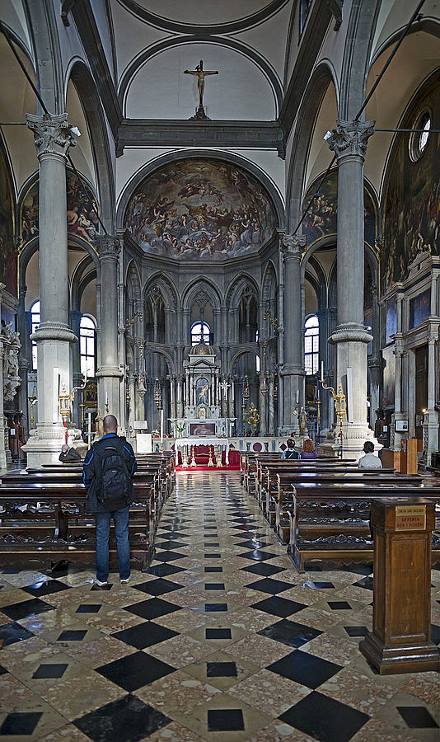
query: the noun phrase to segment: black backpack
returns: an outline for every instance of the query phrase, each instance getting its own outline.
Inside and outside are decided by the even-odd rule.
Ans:
[[[132,491],[132,479],[128,469],[126,456],[124,453],[120,440],[116,437],[106,441],[99,442],[95,449],[95,455],[97,459],[95,467],[97,474],[97,480],[96,495],[99,504],[106,506],[110,510],[115,510],[128,505],[131,499]]]
[[[299,458],[299,456],[298,452],[293,449],[287,449],[285,455],[285,459],[295,459]]]

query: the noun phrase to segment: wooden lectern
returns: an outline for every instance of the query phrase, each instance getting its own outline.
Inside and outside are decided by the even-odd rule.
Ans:
[[[374,536],[373,628],[372,632],[360,644],[360,651],[381,674],[388,674],[437,670],[440,665],[438,648],[431,640],[431,544],[435,518],[435,506],[433,502],[418,497],[404,500],[384,500],[371,502],[371,526]]]

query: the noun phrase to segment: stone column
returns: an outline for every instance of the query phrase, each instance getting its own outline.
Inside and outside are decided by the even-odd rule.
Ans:
[[[177,417],[182,419],[183,415],[183,411],[182,392],[183,380],[182,376],[179,375],[177,378]]]
[[[0,332],[0,379],[1,383],[0,394],[0,471],[6,469],[7,460],[6,457],[5,434],[4,400],[3,368],[4,348],[4,337],[2,332]],[[1,309],[1,297],[2,291],[5,287],[5,285],[0,283],[0,311]]]
[[[268,387],[266,382],[266,378],[263,373],[260,373],[259,380],[259,406],[260,422],[259,427],[261,436],[266,436],[267,432],[267,424],[266,401],[268,393]]]
[[[41,322],[32,339],[36,340],[38,369],[37,376],[38,411],[37,434],[30,437],[25,447],[28,465],[33,466],[57,461],[60,449],[64,441],[64,430],[59,410],[59,390],[71,391],[72,377],[70,346],[76,339],[68,324],[69,303],[66,180],[66,157],[69,147],[75,143],[66,114],[56,115],[27,115],[27,125],[33,131],[39,164],[39,263]]]
[[[100,295],[100,343],[101,347],[100,358],[100,365],[96,374],[98,381],[98,407],[100,415],[114,414],[120,422],[120,385],[123,374],[119,366],[118,347],[118,262],[121,246],[119,237],[112,235],[100,235],[95,239],[99,257],[101,290]]]
[[[269,376],[268,391],[268,426],[267,435],[274,436],[275,434],[274,426],[275,414],[274,386],[274,377],[272,374]]]
[[[337,327],[331,338],[337,347],[337,386],[341,383],[347,398],[347,420],[344,426],[344,455],[360,457],[365,439],[373,439],[373,433],[367,424],[367,345],[373,338],[364,328],[364,187],[363,168],[368,139],[374,133],[373,123],[339,121],[329,139],[330,149],[336,153],[338,164],[337,262]],[[351,388],[347,389],[350,377],[351,368]]]
[[[298,416],[293,414],[298,394],[301,405],[303,399],[304,373],[302,313],[301,290],[301,261],[305,243],[305,237],[296,235],[283,235],[281,239],[284,255],[285,268],[284,279],[284,361],[281,371],[283,378],[283,394],[282,398],[283,414],[283,428],[281,433],[285,435],[292,431],[299,432]]]
[[[426,433],[426,464],[429,466],[431,462],[431,454],[439,450],[439,414],[436,409],[436,386],[437,382],[436,371],[436,340],[435,336],[430,336],[428,344],[428,399],[427,414],[425,415]]]
[[[73,387],[78,387],[82,385],[83,379],[81,372],[80,352],[79,341],[72,349],[72,365]],[[76,427],[81,428],[81,410],[80,405],[82,401],[82,392],[78,390],[72,402],[72,421]],[[70,322],[72,330],[79,339],[80,333],[81,312],[75,310],[70,312]]]

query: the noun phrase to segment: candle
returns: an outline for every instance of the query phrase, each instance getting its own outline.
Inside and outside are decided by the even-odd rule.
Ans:
[[[321,383],[325,382],[324,381],[324,363],[321,359],[320,367],[321,371],[320,378]]]
[[[299,389],[297,389],[296,392],[296,402],[298,405],[299,401]]]

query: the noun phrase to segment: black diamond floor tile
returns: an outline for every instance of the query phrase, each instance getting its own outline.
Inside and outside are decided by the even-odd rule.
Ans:
[[[371,718],[366,714],[317,692],[312,692],[280,716],[280,720],[321,742],[348,742],[364,725]]]
[[[164,577],[186,571],[184,568],[169,564],[170,563],[164,563],[160,564],[157,564],[148,568],[147,572],[150,574],[153,574],[159,577]]]
[[[160,660],[144,652],[139,651],[100,667],[95,670],[112,682],[130,692],[134,691],[155,681],[175,671],[175,668]]]
[[[440,626],[435,625],[431,623],[431,636],[432,642],[436,644],[440,644]]]
[[[352,583],[356,586],[358,586],[366,589],[373,590],[373,578],[369,576],[367,576],[362,579],[354,583]]]
[[[346,601],[328,601],[328,603],[329,607],[333,610],[350,610],[352,609],[350,604]]]
[[[243,731],[245,728],[243,714],[241,709],[217,709],[213,710],[208,710],[208,732],[224,732]]]
[[[171,550],[189,546],[188,544],[181,541],[171,540],[163,540],[158,539],[156,544],[158,552],[165,550]]]
[[[284,619],[261,630],[256,633],[291,647],[298,648],[303,645],[322,634],[322,632],[316,629],[287,619]]]
[[[205,638],[208,640],[223,640],[232,639],[231,629],[227,628],[205,628]]]
[[[273,596],[251,605],[252,608],[274,615],[278,616],[281,618],[286,618],[294,613],[298,612],[307,607],[306,605],[287,599],[277,596]]]
[[[108,704],[74,721],[75,726],[89,738],[95,742],[135,742],[148,737],[169,724],[171,720],[152,706],[144,704],[140,699],[134,696],[128,695],[123,698]]]
[[[342,666],[336,664],[299,650],[296,650],[270,665],[267,669],[284,677],[313,689],[317,688],[323,683],[336,674],[342,669]]]
[[[268,577],[283,571],[283,567],[278,567],[274,565],[261,562],[248,567],[241,568],[241,571],[245,571],[250,573]]]
[[[207,542],[204,544],[205,548],[216,548],[220,547],[220,543],[218,542]]]
[[[240,557],[257,561],[264,561],[269,560],[276,557],[277,555],[273,553],[268,552],[264,552],[257,549],[251,551],[243,553],[238,555]]]
[[[293,584],[269,578],[265,578],[246,585],[246,587],[255,590],[274,595],[295,587],[295,585]]]
[[[135,589],[151,595],[157,596],[178,590],[182,589],[182,585],[173,582],[162,578],[155,580],[151,580],[144,583],[135,585],[134,587]]]
[[[7,674],[7,670],[2,666],[0,664],[0,676],[6,674]]]
[[[226,603],[205,603],[205,612],[225,612],[229,609],[228,608]]]
[[[67,664],[63,664],[41,664],[31,677],[34,679],[57,679],[62,678],[68,666]]]
[[[16,622],[12,622],[6,624],[0,625],[0,640],[4,641],[4,646],[8,646],[13,644],[17,642],[26,640],[34,636],[34,634],[17,623]]]
[[[235,662],[207,662],[207,678],[222,677],[237,677],[238,674],[236,664]]]
[[[204,568],[204,572],[207,573],[222,573],[223,571],[223,567],[212,566],[208,566]]]
[[[246,540],[235,542],[234,545],[235,546],[243,548],[247,548],[251,550],[259,550],[269,545],[265,542],[257,539],[255,541],[246,538]]]
[[[346,632],[349,636],[353,638],[360,637],[364,637],[368,635],[368,628],[365,626],[345,626],[344,628]]]
[[[39,721],[43,715],[42,712],[17,712],[13,713],[9,713],[4,720],[0,728],[0,736],[31,736],[35,730]]]
[[[178,635],[179,633],[150,621],[117,632],[111,635],[116,638],[138,649],[142,649],[154,645],[172,638]]]
[[[422,706],[412,706],[406,707],[398,706],[397,710],[409,728],[414,729],[419,729],[438,728],[438,725],[432,716],[426,708]]]
[[[219,553],[205,553],[204,556],[204,558],[214,558],[218,559],[221,558],[221,554]]]
[[[148,600],[137,603],[127,607],[124,610],[128,611],[145,619],[150,620],[163,616],[181,609],[180,607],[159,598],[153,598]]]
[[[89,614],[95,614],[99,612],[102,607],[102,604],[81,604],[78,608],[76,612],[76,613]]]
[[[22,602],[2,607],[1,611],[10,618],[15,621],[21,620],[30,616],[53,610],[55,607],[38,598],[34,598]]]
[[[37,582],[23,588],[24,591],[28,593],[37,597],[51,594],[66,590],[71,589],[67,584],[55,579],[51,580]]]
[[[87,630],[65,630],[60,633],[56,641],[82,641],[85,637],[87,633]]]
[[[210,591],[224,591],[225,587],[224,583],[206,583],[205,586],[205,590]]]
[[[306,580],[305,585],[308,589],[318,590],[325,589],[333,589],[336,587],[335,586],[332,582],[328,581],[320,581]]]
[[[155,556],[155,560],[162,562],[169,562],[174,561],[185,558],[187,555],[182,553],[169,550],[159,551]]]

